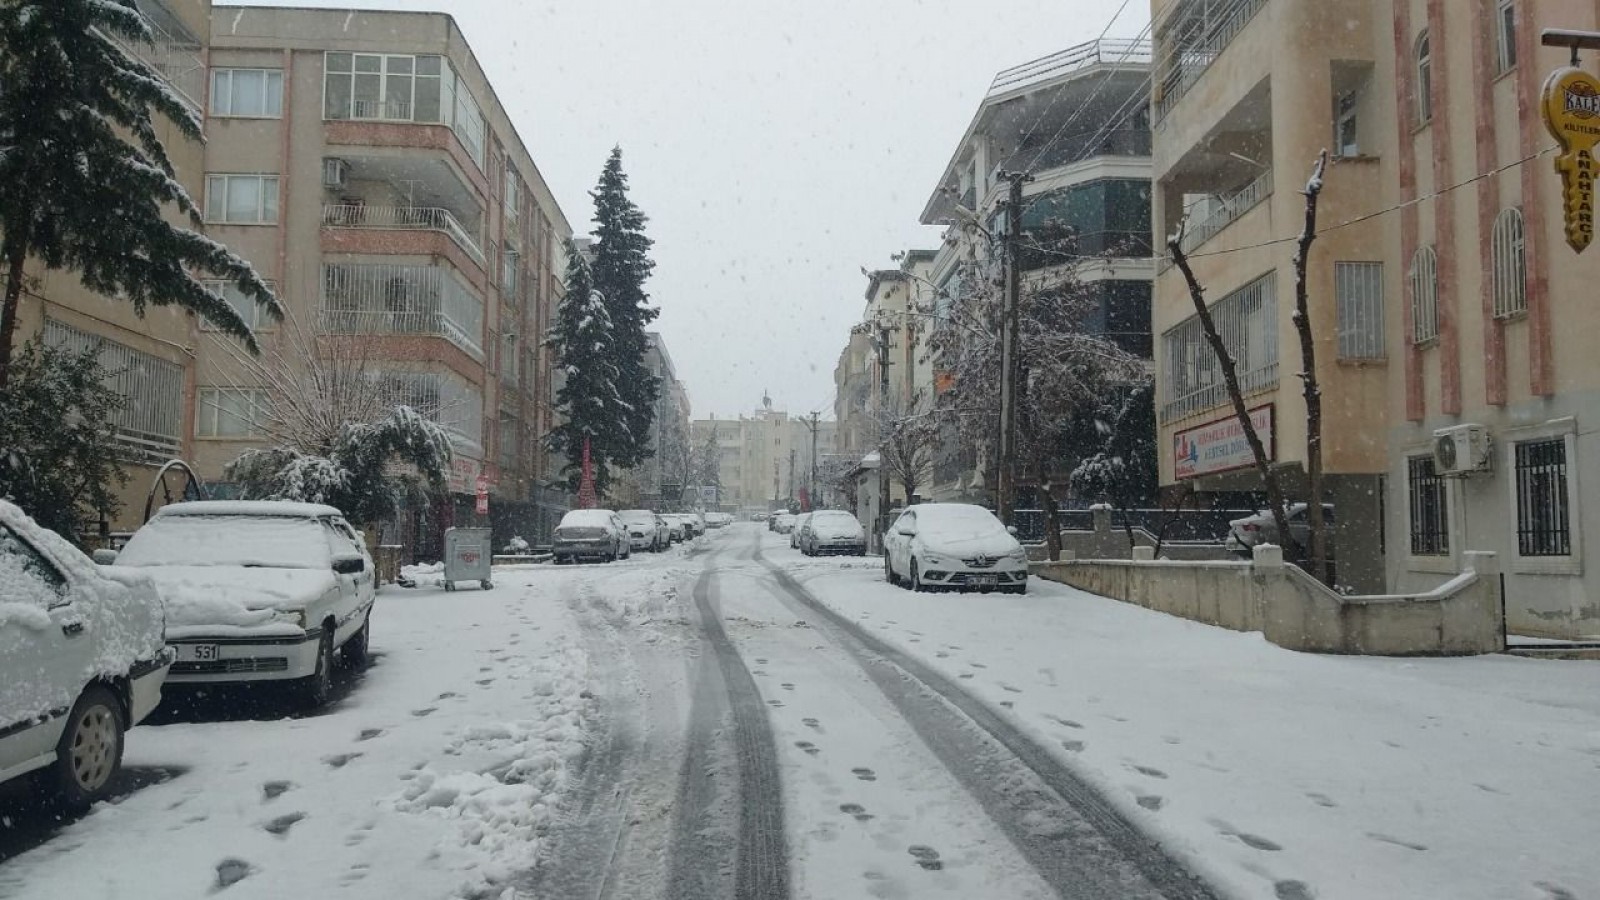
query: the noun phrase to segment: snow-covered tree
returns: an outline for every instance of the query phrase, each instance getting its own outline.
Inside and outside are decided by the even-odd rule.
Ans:
[[[892,402],[875,414],[877,449],[880,455],[880,463],[901,486],[908,503],[931,480],[940,436],[938,422],[930,403],[918,397],[910,405]]]
[[[0,260],[5,272],[4,300],[0,308],[0,389],[7,384],[21,298],[26,288],[25,265],[30,257],[49,268],[75,271],[89,289],[130,302],[141,315],[151,305],[176,305],[200,315],[254,353],[258,348],[253,332],[227,301],[195,276],[204,271],[233,283],[275,320],[283,314],[277,299],[246,261],[196,231],[167,222],[164,211],[174,208],[198,228],[201,220],[195,203],[178,179],[154,124],[156,115],[166,118],[189,140],[201,139],[201,119],[151,65],[123,49],[118,42],[149,42],[153,32],[133,0],[9,0],[0,4]]]
[[[578,490],[585,441],[589,444],[596,492],[603,497],[611,481],[613,468],[626,468],[639,461],[632,431],[634,421],[621,394],[622,369],[614,340],[618,333],[605,299],[595,288],[590,264],[580,249],[569,243],[564,295],[547,341],[553,351],[555,365],[565,378],[556,395],[556,406],[563,420],[548,436],[549,448],[564,455],[568,461],[565,469],[572,491]]]
[[[0,496],[19,506],[42,525],[75,541],[101,518],[114,516],[120,506],[115,490],[128,480],[119,462],[112,417],[128,400],[108,385],[108,374],[98,360],[98,352],[90,350],[78,354],[25,342],[14,359],[11,383],[0,394]]]
[[[618,467],[631,468],[651,456],[650,433],[661,384],[644,363],[648,345],[645,327],[659,315],[643,286],[655,267],[648,254],[653,242],[645,233],[647,218],[628,196],[628,179],[623,170],[621,148],[613,148],[592,195],[594,202],[593,286],[607,307],[612,331],[610,346],[617,373],[616,383],[620,404],[619,415],[627,427],[608,448],[608,459]]]
[[[1156,497],[1159,485],[1152,383],[1144,382],[1111,393],[1096,407],[1083,414],[1074,427],[1092,440],[1091,451],[1080,459],[1070,476],[1070,485],[1080,497],[1107,504],[1124,512],[1152,502]]]

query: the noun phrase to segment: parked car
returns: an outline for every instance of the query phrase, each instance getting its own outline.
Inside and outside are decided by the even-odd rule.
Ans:
[[[1284,546],[1285,542],[1279,540],[1277,526],[1270,510],[1264,509],[1255,514],[1230,521],[1228,534],[1224,542],[1229,551],[1249,557],[1257,544],[1265,543]],[[1285,558],[1292,560],[1310,553],[1309,503],[1290,503],[1285,511],[1292,539],[1299,550],[1298,556],[1293,548],[1286,547]],[[1328,527],[1327,558],[1331,561],[1336,558],[1333,538],[1334,510],[1333,504],[1323,504],[1324,519]]]
[[[164,639],[163,604],[154,583],[141,575],[101,568],[63,538],[33,521],[16,506],[0,500],[0,782],[31,776],[46,793],[70,809],[82,808],[103,797],[121,764],[126,732],[157,707],[173,656]]]
[[[813,515],[810,513],[803,513],[796,516],[789,532],[790,536],[790,546],[795,549],[799,549],[808,523]]]
[[[334,507],[281,501],[197,501],[166,505],[131,537],[115,558],[115,568],[145,573],[154,581],[166,605],[166,640],[178,652],[169,680],[172,685],[272,681],[291,683],[306,706],[320,706],[329,697],[336,651],[351,665],[365,665],[369,655],[370,621],[376,595],[376,572],[363,540]]]
[[[680,514],[668,513],[661,516],[668,529],[669,541],[674,542],[682,542],[692,537],[692,533],[687,522]]]
[[[628,558],[631,554],[631,545],[625,524],[614,511],[602,509],[580,509],[567,512],[553,533],[552,556],[557,565],[587,559],[609,562]]]
[[[719,529],[725,527],[733,522],[733,518],[730,514],[718,512],[705,513],[705,520],[708,528],[715,529]]]
[[[629,540],[630,550],[645,550],[651,552],[658,552],[670,544],[670,536],[666,534],[659,517],[654,511],[643,509],[624,510],[618,514],[626,530]]]
[[[778,513],[773,520],[773,530],[781,534],[790,534],[795,523],[796,515],[789,513]]]
[[[685,514],[694,533],[697,536],[705,534],[707,530],[707,522],[704,513],[697,511]]]
[[[1021,594],[1026,592],[1028,561],[1024,548],[992,512],[975,504],[933,503],[912,505],[897,518],[884,538],[886,579],[917,591],[950,588],[986,592],[997,590]]]
[[[800,547],[803,553],[813,556],[831,553],[842,554],[865,555],[866,537],[864,529],[853,514],[840,510],[821,510],[812,514],[807,523]]]

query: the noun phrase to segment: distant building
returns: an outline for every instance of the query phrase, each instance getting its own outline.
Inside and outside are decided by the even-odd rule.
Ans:
[[[811,493],[813,439],[810,417],[795,417],[772,407],[770,397],[765,397],[761,408],[733,419],[710,418],[693,420],[691,441],[697,449],[705,447],[714,430],[719,451],[720,506],[727,511],[757,512],[788,507],[799,502],[802,492]],[[820,463],[835,450],[836,427],[834,422],[819,419],[816,426],[816,456],[818,480],[825,474]],[[827,486],[819,484],[819,493]]]

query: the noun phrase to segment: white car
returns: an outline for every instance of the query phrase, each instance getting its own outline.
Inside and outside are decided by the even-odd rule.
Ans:
[[[376,572],[363,540],[335,507],[278,501],[196,501],[166,505],[133,535],[115,559],[115,569],[145,573],[155,582],[167,606],[167,641],[178,653],[169,678],[172,684],[283,682],[293,685],[305,706],[320,706],[329,698],[336,651],[352,666],[365,665],[369,656],[370,620],[376,593]]]
[[[631,545],[625,525],[614,511],[602,509],[580,509],[567,512],[553,533],[552,542],[552,556],[557,565],[587,558],[609,562],[628,558],[631,554]]]
[[[644,509],[634,509],[621,511],[618,515],[626,530],[631,550],[643,550],[651,552],[658,552],[666,548],[670,543],[670,536],[660,518],[653,511]]]
[[[99,567],[59,535],[36,524],[16,506],[0,500],[0,783],[29,774],[69,808],[81,808],[104,796],[122,760],[125,732],[157,707],[173,656],[163,637],[163,605],[153,583],[137,574],[111,572]]]
[[[972,504],[934,503],[910,506],[895,521],[884,538],[886,579],[891,583],[906,585],[913,590],[952,589],[1025,593],[1028,570],[1027,553],[1012,533],[987,509]]]
[[[680,514],[668,513],[661,516],[667,526],[670,542],[682,542],[694,536],[686,518]]]
[[[773,517],[773,530],[781,534],[790,534],[796,521],[796,515],[789,513],[780,513]]]
[[[800,542],[800,548],[804,554],[814,556],[830,553],[864,555],[866,544],[865,531],[854,515],[843,510],[822,510],[811,514]]]
[[[797,549],[801,548],[807,526],[812,517],[812,513],[802,513],[795,518],[789,530],[791,548]]]

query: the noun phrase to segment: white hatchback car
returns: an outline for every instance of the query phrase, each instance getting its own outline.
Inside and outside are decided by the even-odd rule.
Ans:
[[[367,662],[376,584],[374,566],[363,541],[333,506],[278,501],[197,501],[167,505],[137,531],[115,559],[115,568],[148,574],[161,592],[167,608],[167,640],[178,652],[171,673],[172,684],[278,681],[295,683],[305,705],[319,706],[329,697],[336,651],[342,651],[345,661],[358,666]]]
[[[890,583],[902,584],[914,590],[948,589],[1026,593],[1028,561],[1025,549],[992,512],[977,505],[953,503],[932,503],[910,506],[895,520],[884,540],[886,578]]]
[[[30,773],[70,808],[83,807],[104,796],[122,760],[125,732],[158,706],[172,656],[164,641],[162,603],[154,585],[141,575],[104,570],[55,533],[36,524],[16,506],[0,500],[0,783]]]

